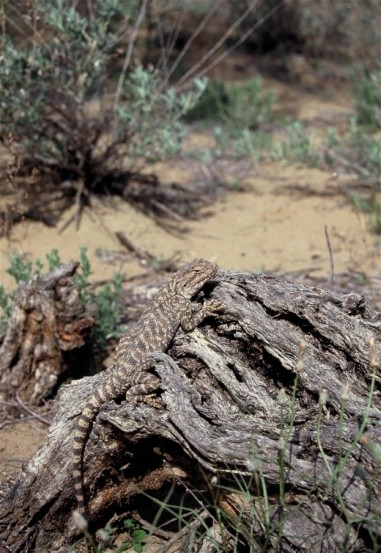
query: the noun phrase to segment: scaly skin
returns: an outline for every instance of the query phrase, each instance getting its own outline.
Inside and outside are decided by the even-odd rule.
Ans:
[[[73,454],[73,478],[78,511],[86,517],[87,511],[85,504],[82,479],[82,463],[84,450],[94,419],[103,404],[126,394],[126,399],[139,400],[158,389],[159,379],[146,371],[155,364],[150,354],[157,352],[165,352],[170,344],[180,325],[184,331],[191,331],[202,322],[205,317],[221,310],[221,304],[215,300],[205,301],[199,311],[193,312],[191,298],[217,273],[217,265],[202,259],[195,259],[179,270],[161,289],[145,310],[131,333],[122,337],[117,347],[115,364],[105,372],[105,380],[89,399],[82,413],[78,419],[74,435]]]

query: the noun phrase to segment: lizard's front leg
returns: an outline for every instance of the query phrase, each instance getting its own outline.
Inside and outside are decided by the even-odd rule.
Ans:
[[[189,332],[195,329],[205,319],[210,316],[212,316],[223,311],[224,307],[223,303],[215,299],[211,299],[204,302],[199,310],[194,312],[190,308],[189,314],[183,317],[181,321],[181,327],[185,332]]]

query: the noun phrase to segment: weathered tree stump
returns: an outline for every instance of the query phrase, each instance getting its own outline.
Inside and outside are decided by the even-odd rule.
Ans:
[[[82,347],[85,343],[85,337],[95,321],[89,314],[81,299],[79,290],[72,280],[79,264],[73,262],[59,267],[45,276],[36,276],[29,282],[20,284],[16,294],[14,305],[3,342],[0,348],[0,398],[4,400],[13,399],[17,393],[27,404],[37,404],[51,396],[58,384],[70,367],[65,357],[65,353]]]
[[[381,444],[381,424],[380,373],[375,369],[381,353],[380,324],[377,314],[356,294],[342,295],[265,276],[220,271],[215,281],[204,288],[204,294],[222,301],[226,308],[222,314],[208,320],[192,333],[186,334],[179,330],[166,356],[158,356],[155,371],[160,376],[162,409],[144,403],[134,406],[123,399],[103,405],[87,442],[84,463],[84,483],[93,526],[102,527],[113,514],[131,512],[136,506],[139,489],[154,497],[175,481],[180,494],[183,483],[196,496],[203,487],[203,511],[189,526],[189,532],[209,524],[211,534],[226,549],[218,549],[204,534],[204,551],[229,551],[231,540],[280,551],[363,551],[381,541],[381,473],[376,444]],[[76,505],[71,477],[71,450],[74,425],[90,394],[104,378],[104,373],[63,386],[59,398],[59,409],[46,443],[27,464],[0,507],[0,537],[15,552],[65,551],[68,545],[79,533],[70,517]],[[181,542],[180,551],[188,551],[189,533],[182,531],[171,540]]]

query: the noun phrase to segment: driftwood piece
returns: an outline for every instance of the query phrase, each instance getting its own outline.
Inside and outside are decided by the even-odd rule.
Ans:
[[[219,519],[209,516],[212,535],[235,536],[238,529],[240,542],[268,544],[268,550],[297,551],[363,551],[381,539],[381,470],[374,458],[374,444],[381,444],[381,386],[376,367],[381,355],[380,324],[377,313],[357,294],[341,295],[263,275],[220,272],[215,282],[205,288],[204,293],[224,302],[225,311],[189,334],[178,331],[168,352],[172,360],[165,355],[156,356],[155,370],[161,379],[162,409],[144,403],[134,406],[123,399],[103,405],[87,442],[84,463],[84,483],[94,528],[104,525],[114,513],[130,512],[135,508],[139,489],[153,496],[174,481],[181,490],[182,483],[197,496],[197,490],[204,489],[202,505],[212,513],[218,507]],[[89,396],[104,378],[103,373],[63,386],[59,398],[59,408],[46,443],[27,464],[0,507],[0,537],[14,552],[43,551],[65,551],[69,542],[79,535],[71,516],[75,503],[71,474],[71,445],[75,421]],[[182,530],[178,536],[181,551],[187,551],[188,536]],[[210,543],[201,551],[222,551]],[[375,389],[370,401],[370,386]],[[326,401],[318,403],[326,392]]]
[[[51,396],[70,366],[64,353],[80,348],[84,345],[86,333],[94,324],[94,319],[90,317],[81,299],[79,291],[73,280],[78,264],[73,262],[59,267],[45,276],[37,276],[27,283],[21,283],[17,291],[12,312],[0,351],[0,399],[7,400],[14,398],[16,394],[24,401],[30,404],[37,404]]]

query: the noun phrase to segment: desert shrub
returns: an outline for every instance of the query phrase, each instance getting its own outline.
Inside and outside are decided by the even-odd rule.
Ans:
[[[325,162],[336,170],[348,174],[355,175],[361,184],[361,192],[355,184],[347,189],[347,194],[357,209],[363,211],[367,216],[370,229],[377,234],[381,235],[381,198],[380,194],[381,174],[380,168],[381,152],[381,137],[379,133],[370,133],[369,129],[374,121],[372,112],[367,112],[370,116],[366,118],[367,125],[358,125],[359,115],[359,110],[356,114],[350,117],[348,133],[340,138],[332,128],[328,130],[322,149]],[[371,108],[371,104],[367,107]]]
[[[358,69],[353,78],[352,92],[355,103],[355,114],[349,118],[349,129],[347,134],[339,139],[333,130],[328,133],[325,143],[325,160],[336,169],[356,175],[364,185],[361,192],[351,187],[347,193],[354,205],[366,214],[371,230],[377,234],[381,234],[381,198],[380,194],[381,176],[380,164],[381,156],[381,137],[379,131],[381,124],[381,71],[368,71],[364,67]]]
[[[262,79],[258,76],[241,83],[218,81],[209,80],[202,94],[192,109],[188,113],[186,117],[196,119],[210,119],[224,123],[228,127],[232,130],[240,131],[245,128],[254,129],[260,127],[260,125],[270,120],[272,115],[272,108],[276,98],[273,93],[264,89]]]
[[[356,122],[360,125],[365,125],[371,130],[373,130],[381,127],[381,71],[375,72],[369,72],[362,70],[357,73],[353,80],[353,92],[356,108]]]
[[[243,157],[249,155],[258,162],[261,158],[261,152],[264,148],[269,146],[270,138],[261,128],[272,120],[272,108],[276,98],[272,92],[263,89],[263,81],[259,76],[240,83],[208,80],[206,88],[195,105],[187,114],[187,119],[202,120],[213,126],[213,132],[217,145],[215,154],[229,155],[235,157]]]
[[[355,118],[351,118],[350,131],[346,140],[342,144],[347,147],[348,153],[346,157],[349,162],[350,169],[360,177],[363,178],[371,184],[380,185],[381,135],[370,135],[367,129],[357,124]]]
[[[309,132],[301,122],[296,121],[287,125],[285,129],[287,136],[286,140],[283,140],[275,144],[271,153],[274,159],[286,159],[292,163],[300,163],[312,167],[318,165],[319,161],[319,154],[314,142],[315,137],[313,133]]]
[[[228,99],[225,82],[220,80],[215,80],[209,79],[205,88],[205,89],[198,99],[194,106],[188,112],[185,117],[188,120],[207,120],[208,122],[218,120],[220,117],[221,106],[228,102]]]
[[[231,83],[226,83],[227,102],[220,105],[220,113],[222,118],[229,127],[240,129],[247,128],[254,129],[259,127],[271,118],[271,112],[275,99],[274,93],[263,90],[263,83],[261,77],[255,77],[241,84]]]
[[[122,288],[123,276],[120,272],[116,272],[110,282],[107,282],[95,290],[91,285],[89,279],[92,274],[91,265],[87,253],[87,247],[80,247],[80,265],[79,270],[75,278],[76,283],[81,293],[81,297],[84,304],[93,308],[96,320],[96,324],[92,331],[92,336],[95,346],[100,349],[105,347],[107,341],[118,334],[117,325],[121,312],[121,306],[118,301]]]
[[[8,135],[20,146],[25,168],[33,168],[50,174],[58,182],[65,180],[81,182],[80,193],[85,198],[85,191],[98,189],[107,183],[107,177],[117,168],[132,169],[171,154],[179,149],[184,131],[180,119],[203,89],[202,81],[195,81],[192,91],[180,93],[169,87],[163,88],[160,76],[155,70],[130,63],[134,40],[130,38],[122,69],[113,61],[124,34],[129,30],[131,36],[140,2],[123,2],[108,0],[91,4],[91,13],[81,14],[69,0],[35,0],[34,26],[31,35],[17,42],[8,36],[3,47],[0,69],[0,141],[6,144]],[[117,75],[117,82],[111,93],[110,74]]]

